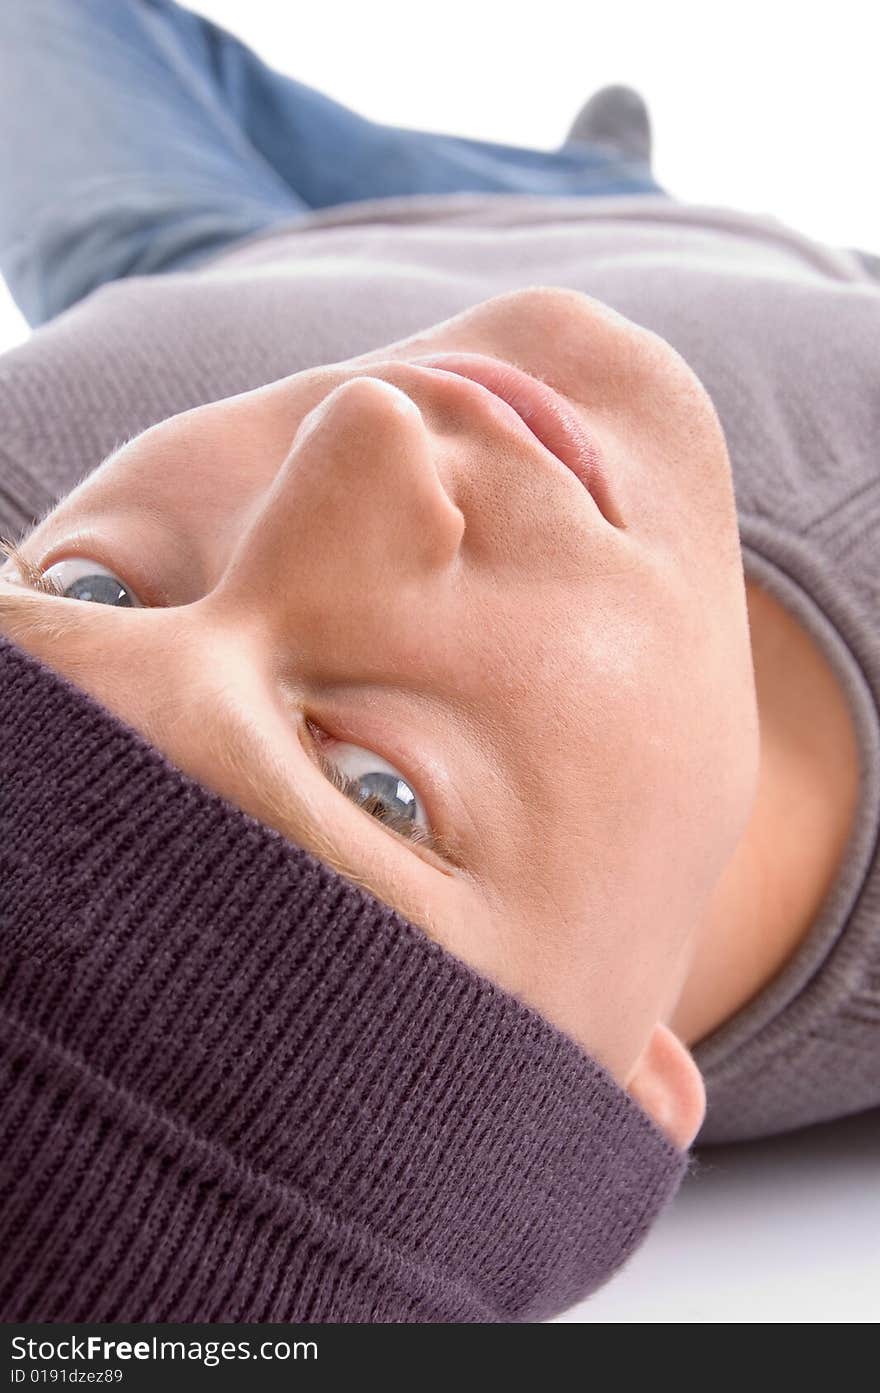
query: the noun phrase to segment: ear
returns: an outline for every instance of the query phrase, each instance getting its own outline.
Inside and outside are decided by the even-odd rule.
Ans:
[[[688,1049],[665,1024],[658,1022],[654,1026],[648,1043],[625,1081],[625,1088],[651,1116],[679,1149],[688,1150],[701,1126],[706,1112],[706,1094],[702,1076]]]

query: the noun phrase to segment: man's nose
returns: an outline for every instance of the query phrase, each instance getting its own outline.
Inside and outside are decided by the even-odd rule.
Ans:
[[[365,554],[390,575],[404,567],[443,569],[455,559],[465,530],[465,517],[447,492],[438,469],[438,438],[429,430],[417,405],[403,390],[378,377],[358,375],[337,386],[300,422],[278,484],[289,493],[291,506],[306,504],[323,515],[323,525],[335,525],[349,535],[351,549]],[[345,539],[337,534],[337,562],[339,545]]]
[[[338,384],[292,428],[279,391],[279,415],[275,417],[277,449],[287,451],[238,540],[219,586],[206,598],[201,614],[217,612],[219,626],[255,627],[273,650],[319,681],[351,680],[354,672],[375,680],[384,663],[392,675],[430,659],[432,646],[426,626],[454,602],[456,565],[466,519],[444,487],[441,471],[453,478],[443,454],[445,436],[429,428],[413,400],[380,378],[363,375]]]

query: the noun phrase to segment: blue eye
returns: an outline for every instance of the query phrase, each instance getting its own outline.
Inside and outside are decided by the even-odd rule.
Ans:
[[[62,598],[76,599],[119,607],[142,607],[136,599],[130,598],[132,591],[105,567],[81,557],[73,557],[67,560],[55,562],[39,575],[37,583],[32,580],[39,589]],[[62,578],[52,577],[50,572],[62,569]]]
[[[333,741],[333,764],[338,769],[341,761],[349,767],[340,771],[345,781],[347,791],[358,803],[394,825],[402,823],[408,828],[426,820],[417,814],[421,805],[413,789],[394,767],[380,757],[359,746],[347,742]]]
[[[419,824],[426,822],[417,796],[409,783],[394,767],[381,757],[355,744],[336,740],[332,740],[332,761],[327,754],[326,737],[320,752],[322,769],[338,787],[362,807],[403,834],[417,839],[420,835]]]
[[[323,773],[334,786],[393,831],[458,867],[465,866],[461,854],[444,835],[436,833],[424,824],[427,820],[416,811],[423,810],[420,801],[408,781],[383,758],[357,745],[329,737],[309,719],[307,725],[312,736],[311,743],[315,758]],[[332,748],[333,758],[328,758],[327,748]],[[348,772],[339,766],[344,762],[348,765]]]

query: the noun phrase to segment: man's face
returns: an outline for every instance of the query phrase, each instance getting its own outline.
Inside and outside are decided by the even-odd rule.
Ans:
[[[68,589],[77,578],[116,580],[122,600],[37,595],[28,607],[48,617],[33,624],[19,585],[0,586],[2,630],[93,695],[203,784],[359,879],[465,961],[540,1010],[625,1080],[655,1021],[668,1017],[687,975],[697,929],[714,886],[747,823],[758,775],[758,720],[737,520],[727,448],[712,401],[689,366],[664,340],[580,292],[540,287],[498,296],[410,338],[346,361],[319,367],[169,418],[129,441],[75,488],[24,542],[25,557]],[[484,390],[412,360],[452,350],[492,355],[546,381],[571,401],[603,452],[617,516],[609,521],[577,477],[493,411]],[[382,807],[456,847],[449,860],[383,825]],[[367,808],[327,777],[322,757],[380,801]],[[224,762],[231,748],[240,749],[244,770]],[[274,763],[274,790],[261,764]]]

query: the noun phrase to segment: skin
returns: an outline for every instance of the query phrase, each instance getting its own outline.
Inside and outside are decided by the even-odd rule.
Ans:
[[[801,931],[804,906],[782,883],[790,863],[769,870],[765,848],[796,779],[811,771],[815,813],[809,832],[832,866],[834,839],[823,815],[832,753],[818,742],[807,760],[801,732],[812,723],[806,686],[800,741],[785,741],[781,676],[794,656],[792,623],[763,605],[761,667],[753,662],[750,610],[762,601],[745,587],[729,458],[718,414],[697,376],[665,340],[587,295],[555,287],[535,287],[492,298],[416,336],[171,417],[129,441],[71,492],[28,538],[23,552],[41,571],[80,556],[123,582],[143,609],[37,596],[28,607],[48,618],[34,625],[19,604],[0,604],[3,631],[85,688],[205,785],[340,867],[485,975],[530,1003],[602,1061],[680,1147],[691,1144],[706,1111],[702,1080],[688,1047],[748,998]],[[578,479],[461,388],[460,380],[413,364],[418,355],[451,350],[490,353],[549,382],[576,406],[606,459],[617,514],[608,521]],[[431,827],[458,840],[462,864],[450,865],[405,840],[335,787],[316,764],[305,721],[390,763],[419,797]],[[239,734],[246,758],[257,730],[276,760],[278,790],[227,767],[217,754]],[[845,793],[839,790],[834,836],[843,837]],[[847,750],[843,709],[833,757]],[[737,951],[745,913],[751,930]]]
[[[728,1019],[778,973],[809,931],[842,863],[855,822],[860,782],[858,737],[845,689],[811,635],[781,603],[759,587],[747,582],[747,596],[761,728],[761,760],[758,791],[748,828],[718,883],[700,931],[687,982],[669,1024],[687,1043],[696,1043]]]

